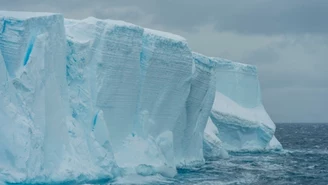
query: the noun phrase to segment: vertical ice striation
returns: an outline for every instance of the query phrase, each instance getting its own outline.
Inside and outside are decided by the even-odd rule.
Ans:
[[[181,37],[167,33],[146,29],[144,33],[141,57],[140,61],[141,79],[139,105],[139,110],[142,115],[148,115],[148,123],[139,121],[140,126],[143,125],[151,136],[156,137],[163,132],[168,130],[172,131],[177,123],[179,115],[182,113],[186,100],[190,90],[191,68],[192,64],[192,55],[190,50],[187,45],[186,41]],[[174,132],[174,138],[179,137]]]
[[[203,55],[197,53],[193,53],[193,74],[192,74],[190,91],[186,104],[185,111],[181,114],[179,122],[176,126],[176,134],[183,137],[179,138],[176,138],[175,144],[175,149],[177,158],[177,162],[181,165],[185,165],[198,164],[203,162],[203,140],[204,130],[206,126],[207,121],[210,114],[214,99],[215,95],[215,76],[216,62],[210,58]]]
[[[204,157],[228,157],[226,150],[230,151],[268,149],[282,149],[280,143],[274,136],[275,126],[262,105],[257,70],[254,66],[232,62],[224,59],[207,57],[191,51],[185,39],[173,34],[142,28],[138,26],[120,21],[100,20],[92,17],[82,20],[64,20],[63,15],[50,13],[0,12],[0,183],[79,183],[102,179],[112,179],[121,174],[148,176],[160,174],[164,176],[173,177],[177,172],[176,167],[204,163]]]
[[[125,138],[132,134],[137,117],[136,110],[137,108],[139,80],[139,62],[141,47],[143,29],[137,26],[120,21],[102,20],[94,18],[88,18],[80,21],[66,20],[66,27],[68,42],[70,49],[68,56],[68,78],[72,115],[85,124],[90,128],[96,126],[95,124],[98,117],[98,111],[102,110],[110,134],[109,136],[113,146],[116,149],[122,145]]]
[[[180,125],[178,122],[179,117],[185,110],[185,106],[191,85],[192,61],[192,54],[184,38],[167,33],[146,29],[143,38],[143,45],[140,62],[141,78],[139,103],[138,107],[140,112],[138,125],[137,127],[144,129],[138,132],[142,135],[149,135],[155,138],[164,132],[169,131],[173,132],[173,136],[174,148],[183,147],[181,142],[176,142],[182,139],[186,125]]]
[[[102,177],[112,177],[110,171],[115,165],[109,151],[104,153],[105,149],[96,142],[91,133],[84,133],[85,129],[74,120],[70,118],[69,112],[68,93],[66,75],[66,39],[63,16],[59,14],[43,13],[11,12],[0,12],[1,27],[0,42],[0,92],[1,96],[0,103],[0,116],[3,121],[0,126],[0,149],[0,176],[6,176],[0,180],[7,182],[23,182],[32,183],[59,182],[76,179],[79,175],[79,180]]]
[[[95,134],[95,138],[102,146],[111,150],[109,143],[112,143],[114,155],[119,166],[123,168],[126,173],[138,173],[151,175],[168,171],[172,174],[176,173],[175,165],[170,164],[169,160],[173,161],[169,155],[165,155],[166,151],[173,150],[172,138],[166,138],[161,135],[157,137],[149,137],[148,133],[141,135],[137,132],[144,129],[137,124],[139,115],[137,110],[140,90],[140,56],[142,45],[143,28],[130,24],[119,21],[105,20],[101,20],[93,18],[88,18],[80,21],[70,20],[65,20],[69,50],[67,60],[67,78],[69,86],[70,104],[73,117]],[[172,168],[168,170],[158,169],[166,165]],[[156,170],[149,173],[143,173],[145,165],[147,170]],[[162,141],[157,144],[157,140]],[[165,147],[165,152],[161,149]]]
[[[218,58],[214,59],[218,61],[216,86],[216,90],[222,94],[228,97],[235,102],[242,106],[246,108],[253,108],[261,104],[261,95],[259,83],[257,73],[257,69],[255,66],[234,62],[224,59]]]
[[[0,50],[2,54],[2,60],[6,67],[7,78],[1,90],[4,105],[0,108],[4,109],[15,124],[9,123],[7,128],[12,130],[1,129],[4,135],[15,133],[13,137],[8,138],[8,141],[12,140],[14,148],[10,150],[5,149],[7,157],[11,158],[12,161],[20,172],[27,170],[27,176],[37,176],[40,171],[46,174],[51,174],[53,170],[57,168],[64,155],[64,149],[67,143],[67,133],[65,133],[67,96],[65,85],[66,81],[65,76],[65,35],[62,15],[56,14],[41,14],[10,12],[0,12],[0,23],[2,31],[0,35]],[[62,133],[59,138],[58,133]],[[6,123],[2,124],[6,127]]]

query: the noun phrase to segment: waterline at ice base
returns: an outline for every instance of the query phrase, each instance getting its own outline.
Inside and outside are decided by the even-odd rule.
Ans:
[[[169,33],[148,29],[122,21],[102,20],[91,17],[83,20],[65,20],[62,14],[0,11],[0,176],[0,183],[39,183],[43,184],[64,183],[85,183],[105,180],[114,182],[125,177],[147,178],[151,176],[162,177],[175,177],[179,168],[191,168],[196,165],[202,165],[208,157],[229,157],[229,152],[281,150],[282,146],[274,136],[275,126],[266,112],[261,102],[261,94],[256,67],[219,58],[207,56],[191,51],[186,40],[179,36]]]

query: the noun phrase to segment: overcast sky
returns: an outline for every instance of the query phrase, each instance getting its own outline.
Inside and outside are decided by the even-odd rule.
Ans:
[[[128,0],[0,0],[1,10],[49,11],[62,13],[69,18],[82,18],[93,16],[98,18],[119,19],[143,26],[175,33],[185,37],[193,50],[209,56],[215,56],[255,65],[258,67],[264,105],[275,122],[328,122],[328,0]]]

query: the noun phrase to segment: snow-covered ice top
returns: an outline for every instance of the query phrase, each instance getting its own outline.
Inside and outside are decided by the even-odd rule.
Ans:
[[[209,69],[214,70],[212,69],[217,69],[219,63],[214,59],[210,57],[208,57],[202,54],[195,52],[193,52],[193,56],[195,64],[199,65],[199,67],[206,67],[203,69]]]
[[[236,62],[226,59],[216,57],[212,58],[217,61],[218,70],[227,71],[240,72],[244,73],[248,75],[253,75],[258,76],[257,67],[253,65]]]
[[[54,13],[42,12],[28,12],[10,11],[0,11],[0,17],[4,18],[4,17],[8,19],[11,18],[17,20],[24,20],[32,18],[46,17],[47,16],[59,15],[62,16],[58,13]]]
[[[147,36],[148,35],[156,36],[161,39],[166,40],[168,40],[172,42],[180,42],[187,43],[186,39],[178,35],[167,32],[145,28],[145,32]]]

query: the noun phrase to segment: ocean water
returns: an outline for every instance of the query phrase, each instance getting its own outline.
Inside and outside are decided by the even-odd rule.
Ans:
[[[148,181],[144,181],[145,179],[129,179],[119,180],[113,184],[132,184],[136,183],[153,184],[182,184],[219,185],[223,184],[232,185],[288,185],[292,184],[303,185],[328,185],[328,124],[277,124],[276,136],[283,146],[285,151],[279,152],[273,152],[235,153],[231,154],[230,158],[226,159],[208,159],[205,165],[195,167],[191,169],[178,169],[178,175],[174,178],[170,179],[159,177],[151,177]]]

